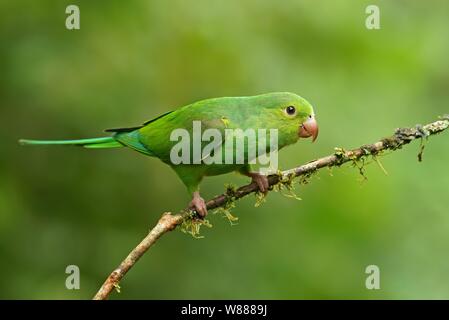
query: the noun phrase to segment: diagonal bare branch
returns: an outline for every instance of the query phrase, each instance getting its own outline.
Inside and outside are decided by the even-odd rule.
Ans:
[[[399,149],[417,139],[427,139],[428,137],[442,132],[449,127],[449,117],[445,116],[438,120],[423,126],[418,125],[413,128],[398,128],[392,136],[382,139],[372,144],[368,144],[352,150],[347,151],[338,147],[333,154],[309,162],[303,165],[284,171],[279,174],[269,176],[269,185],[273,186],[279,183],[284,179],[292,179],[296,177],[305,176],[325,167],[330,167],[339,166],[347,162],[354,162],[368,156],[373,156],[375,160],[377,155],[384,151],[389,150],[393,151]],[[93,299],[98,300],[102,300],[107,299],[114,288],[119,289],[119,284],[125,275],[144,254],[161,236],[177,227],[189,219],[197,219],[187,208],[176,214],[164,213],[155,226],[151,229],[149,233],[130,253],[112,273],[108,277]],[[210,210],[226,206],[231,197],[236,200],[258,191],[258,186],[254,183],[242,186],[230,194],[228,192],[215,197],[207,202],[207,208]],[[421,143],[421,149],[417,159],[421,162],[424,145]]]

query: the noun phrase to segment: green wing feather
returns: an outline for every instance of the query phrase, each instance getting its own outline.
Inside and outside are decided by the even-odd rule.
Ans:
[[[133,130],[135,131],[127,132],[121,132],[117,133],[114,135],[114,139],[115,139],[124,145],[134,150],[149,156],[155,156],[155,154],[142,144],[140,140],[140,134],[138,130]]]

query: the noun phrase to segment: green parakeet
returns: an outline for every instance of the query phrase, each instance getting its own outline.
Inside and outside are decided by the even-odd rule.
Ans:
[[[245,97],[226,97],[203,100],[164,114],[139,126],[130,128],[109,129],[105,132],[112,132],[112,136],[98,138],[75,140],[19,140],[22,145],[76,145],[88,148],[112,148],[127,147],[149,156],[158,158],[170,166],[177,174],[193,197],[189,207],[204,217],[207,213],[205,202],[200,196],[199,187],[203,177],[218,175],[235,171],[250,177],[258,186],[261,192],[268,192],[268,181],[265,175],[251,170],[251,165],[254,161],[254,154],[247,151],[251,148],[249,136],[244,139],[243,156],[236,162],[236,138],[249,130],[275,129],[277,141],[275,149],[262,144],[258,135],[256,141],[257,157],[272,152],[294,143],[300,138],[312,137],[314,142],[318,134],[318,129],[313,108],[306,100],[296,94],[285,92],[277,92]],[[189,145],[180,145],[179,139],[186,135],[195,138],[195,126],[200,127],[203,133],[208,133],[208,139],[200,136]],[[180,150],[185,152],[189,161],[179,161]],[[225,161],[225,152],[231,152],[232,162]],[[199,149],[200,157],[192,160]],[[200,152],[210,145],[206,154]],[[228,133],[234,131],[239,133],[233,136]]]

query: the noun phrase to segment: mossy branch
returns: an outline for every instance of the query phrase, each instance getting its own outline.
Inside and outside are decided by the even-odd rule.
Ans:
[[[413,128],[398,128],[393,135],[372,144],[368,144],[349,151],[337,147],[333,154],[309,162],[305,164],[268,177],[270,186],[274,186],[291,181],[298,177],[304,178],[322,168],[338,167],[347,162],[352,162],[360,171],[363,176],[363,162],[366,157],[372,157],[380,166],[384,170],[376,157],[385,150],[395,151],[417,139],[421,139],[421,145],[417,160],[421,161],[426,139],[430,136],[440,133],[449,127],[449,116],[445,116],[438,120],[423,126],[418,125]],[[185,209],[175,215],[169,212],[164,213],[157,223],[150,231],[148,235],[137,245],[120,265],[112,272],[94,297],[95,301],[107,299],[109,295],[114,289],[119,290],[119,283],[125,275],[153,244],[164,234],[183,224],[197,229],[200,225],[209,223],[198,219],[194,212]],[[254,182],[236,189],[228,187],[226,192],[206,202],[208,210],[222,208],[226,211],[235,201],[258,191],[258,187]],[[196,230],[190,232],[195,235]]]

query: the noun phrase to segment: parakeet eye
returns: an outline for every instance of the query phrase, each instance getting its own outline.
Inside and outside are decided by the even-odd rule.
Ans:
[[[288,106],[285,110],[285,112],[289,115],[294,115],[296,114],[296,110],[294,106]]]

